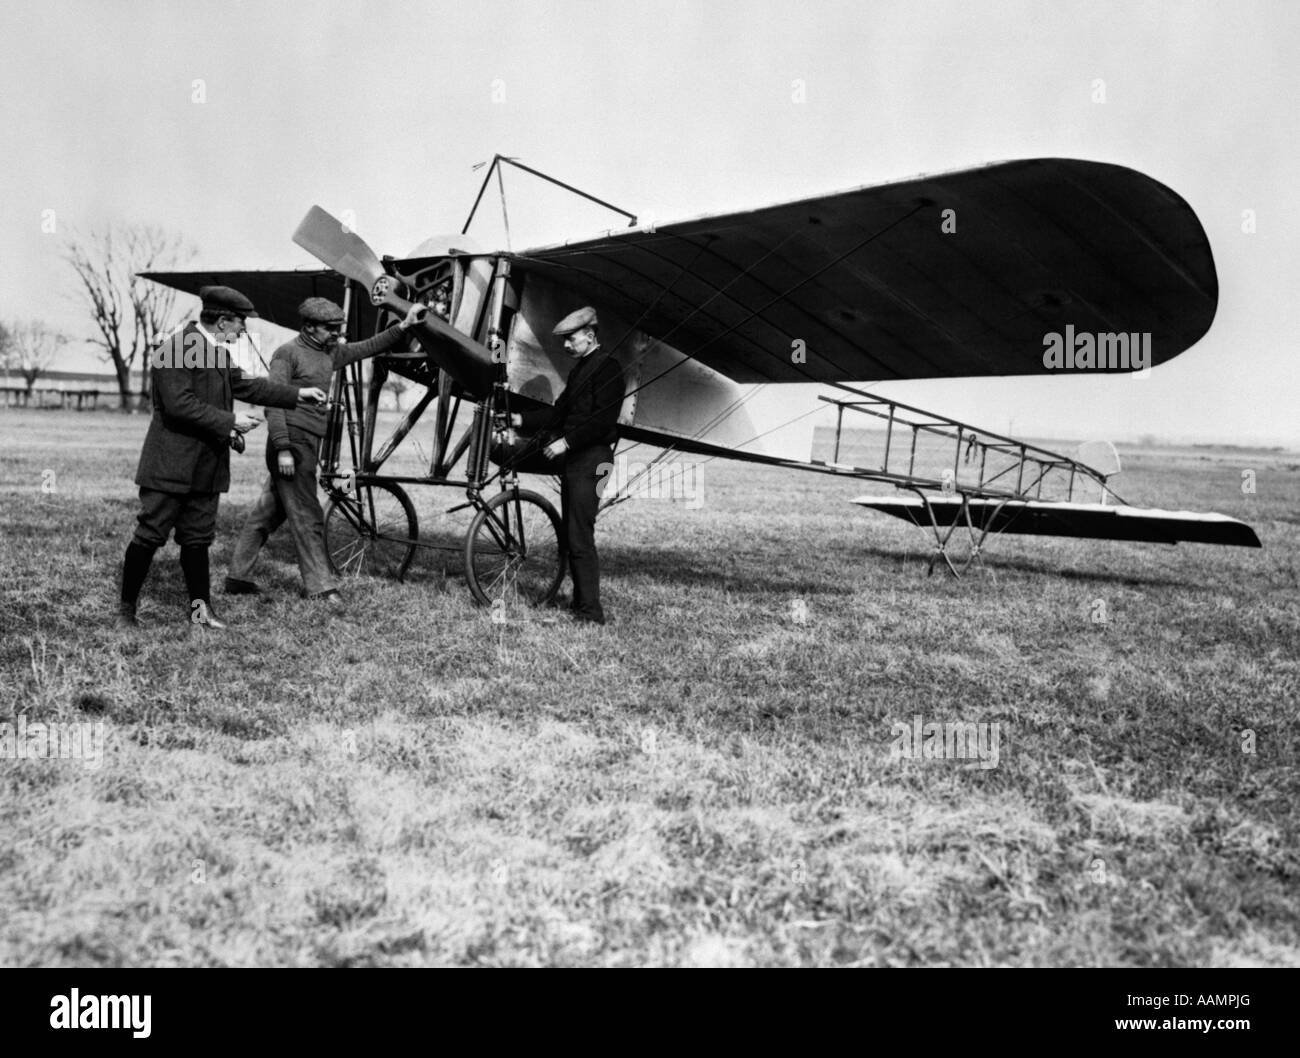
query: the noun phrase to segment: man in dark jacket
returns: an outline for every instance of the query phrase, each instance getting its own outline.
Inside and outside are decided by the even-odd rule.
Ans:
[[[317,459],[326,424],[326,409],[311,407],[288,412],[268,411],[267,477],[261,496],[245,521],[232,557],[224,588],[228,594],[259,594],[261,589],[250,578],[260,551],[270,534],[287,520],[293,540],[306,595],[338,610],[346,607],[338,591],[339,581],[329,566],[324,541],[324,517],[317,491]],[[269,379],[296,387],[307,385],[328,389],[334,372],[356,361],[382,353],[406,341],[406,333],[427,310],[424,306],[413,306],[402,321],[369,340],[346,344],[341,337],[345,317],[342,308],[328,299],[313,296],[298,306],[302,325],[299,335],[275,351],[269,368]]]
[[[597,335],[598,319],[594,308],[584,307],[564,318],[552,329],[555,336],[564,338],[564,349],[579,362],[569,373],[565,388],[553,408],[512,414],[513,425],[528,430],[544,429],[555,435],[543,452],[549,458],[562,461],[562,493],[563,521],[573,593],[571,608],[575,621],[605,624],[605,616],[599,599],[599,563],[593,533],[599,501],[598,482],[601,465],[612,466],[618,419],[623,401],[625,385],[622,370],[611,354],[601,351]]]
[[[245,333],[245,318],[257,315],[251,302],[239,292],[221,285],[201,288],[202,307],[199,320],[162,342],[151,354],[152,417],[142,451],[135,480],[140,489],[141,510],[133,539],[127,548],[123,564],[118,624],[137,626],[137,601],[156,552],[174,531],[190,602],[189,621],[212,628],[224,628],[211,609],[208,550],[214,538],[219,496],[230,487],[229,458],[232,432],[242,435],[260,423],[256,416],[232,411],[235,398],[254,404],[294,407],[300,402],[323,403],[327,396],[317,387],[298,389],[268,381],[244,377],[225,347]]]

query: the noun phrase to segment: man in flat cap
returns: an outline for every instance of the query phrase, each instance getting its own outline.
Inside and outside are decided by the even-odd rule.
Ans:
[[[268,410],[268,439],[266,457],[269,474],[260,497],[244,523],[231,560],[224,588],[228,594],[259,594],[261,590],[251,577],[265,540],[284,522],[288,522],[306,595],[336,609],[346,608],[338,589],[340,581],[330,569],[324,542],[324,517],[317,493],[317,458],[326,423],[325,408],[300,408],[290,411]],[[312,297],[300,304],[301,330],[295,338],[275,351],[268,372],[272,382],[329,389],[333,373],[359,360],[390,350],[406,341],[406,332],[425,315],[426,306],[414,305],[402,321],[369,340],[348,344],[342,337],[345,320],[342,308],[326,298]]]
[[[564,340],[564,349],[578,362],[568,375],[565,388],[552,409],[512,414],[513,425],[528,430],[548,430],[554,437],[543,451],[548,458],[562,461],[562,511],[573,590],[571,610],[576,621],[605,624],[605,617],[599,597],[599,566],[594,530],[599,498],[597,488],[601,464],[612,465],[618,420],[624,396],[624,375],[612,355],[601,350],[597,335],[598,321],[595,309],[586,306],[563,318],[551,332]]]
[[[235,398],[254,404],[293,408],[301,402],[323,404],[327,395],[317,386],[298,388],[243,376],[227,347],[246,333],[245,319],[256,315],[253,304],[240,292],[225,286],[204,286],[200,291],[202,305],[199,319],[162,342],[152,353],[151,391],[152,413],[135,480],[140,489],[141,508],[135,532],[124,558],[117,623],[123,626],[137,626],[137,601],[156,552],[174,531],[190,603],[189,619],[193,624],[224,629],[211,608],[208,551],[213,540],[220,494],[228,490],[231,433],[243,435],[261,422],[256,416],[232,411]]]

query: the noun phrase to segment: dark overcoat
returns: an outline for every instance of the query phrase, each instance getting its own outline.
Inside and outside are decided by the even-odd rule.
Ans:
[[[135,477],[137,486],[172,493],[223,493],[229,489],[230,436],[234,426],[233,400],[237,398],[250,404],[290,408],[296,406],[299,389],[264,379],[245,377],[225,350],[214,345],[193,321],[180,332],[163,342],[152,353],[151,382],[152,416]]]
[[[625,382],[621,368],[612,355],[599,348],[578,361],[570,370],[564,390],[552,408],[545,408],[521,413],[521,427],[527,431],[549,430],[549,439],[564,438],[571,452],[595,445],[612,445],[618,438],[618,420],[623,402]]]

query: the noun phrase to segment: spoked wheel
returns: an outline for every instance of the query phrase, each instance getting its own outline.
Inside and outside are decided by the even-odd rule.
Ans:
[[[331,569],[340,576],[370,575],[403,578],[415,554],[418,540],[417,517],[409,496],[396,484],[376,482],[357,486],[352,493],[334,492],[325,515],[324,536],[326,551]]]
[[[498,494],[479,511],[469,529],[465,550],[467,581],[476,600],[485,605],[526,603],[541,606],[554,598],[563,579],[565,553],[562,543],[561,520],[554,508],[545,498],[533,492],[511,489]]]

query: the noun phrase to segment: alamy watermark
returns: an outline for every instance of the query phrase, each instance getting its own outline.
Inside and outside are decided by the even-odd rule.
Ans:
[[[57,994],[51,997],[49,1024],[52,1029],[98,1029],[131,1030],[133,1038],[149,1038],[151,1031],[151,995],[126,994],[112,995],[92,994],[82,995],[78,988],[72,988],[69,994]]]
[[[1044,335],[1043,365],[1047,370],[1083,370],[1144,371],[1152,367],[1151,332],[1107,332],[1103,333],[1077,332],[1071,324],[1066,326],[1064,333],[1050,332]]]
[[[0,723],[0,759],[74,759],[82,761],[85,770],[96,771],[102,766],[105,742],[104,725],[102,721],[92,723],[70,722],[28,723],[26,714],[19,714],[16,723]]]
[[[602,498],[625,496],[630,499],[681,499],[688,510],[699,509],[703,503],[703,467],[698,462],[673,462],[629,463],[626,454],[619,454],[612,463],[601,463],[597,469],[597,495]]]
[[[900,721],[893,723],[890,760],[936,759],[977,761],[981,771],[996,768],[999,762],[1000,723],[936,722],[925,723],[919,714],[914,714],[911,724]]]
[[[246,331],[235,338],[215,344],[197,330],[188,330],[180,334],[173,334],[162,340],[150,351],[150,366],[154,369],[193,369],[224,369],[231,365],[244,369],[260,360],[260,338],[252,332]]]

